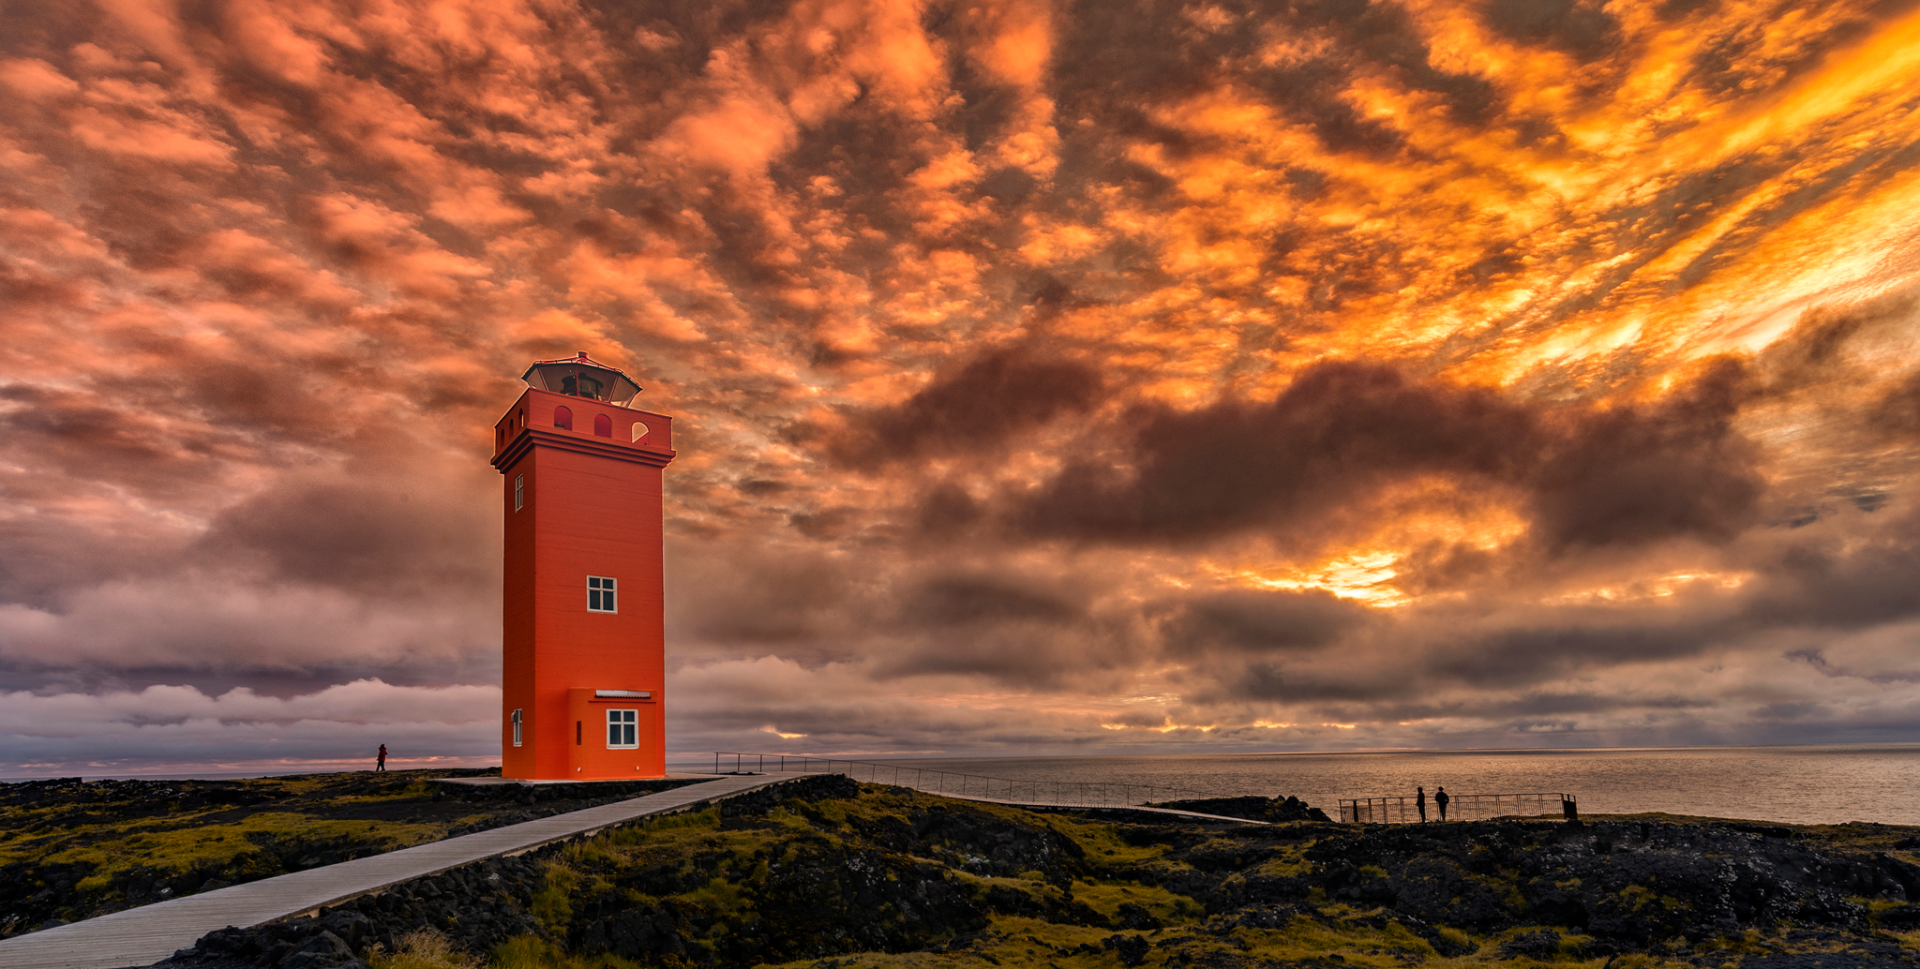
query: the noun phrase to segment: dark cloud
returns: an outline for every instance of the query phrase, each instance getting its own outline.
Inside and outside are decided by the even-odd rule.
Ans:
[[[1027,535],[1110,542],[1194,543],[1241,531],[1317,530],[1338,510],[1364,507],[1374,492],[1390,483],[1435,474],[1519,489],[1529,495],[1534,535],[1545,550],[1556,555],[1574,548],[1640,544],[1683,536],[1725,542],[1755,521],[1763,485],[1756,451],[1732,426],[1750,389],[1743,366],[1723,360],[1655,405],[1540,411],[1487,391],[1411,379],[1392,367],[1354,362],[1322,363],[1306,369],[1286,391],[1267,404],[1230,400],[1185,412],[1162,407],[1136,408],[1123,423],[1134,432],[1116,457],[1077,460],[1044,485],[1014,497],[1013,525]]]
[[[1076,361],[1039,354],[1022,346],[987,351],[936,377],[928,385],[895,406],[852,411],[844,428],[829,439],[829,452],[848,466],[869,470],[912,458],[1016,446],[1020,433],[1063,415],[1084,412],[1100,403],[1104,381],[1094,368]]]
[[[1218,652],[1256,654],[1311,649],[1329,645],[1354,628],[1368,623],[1373,618],[1366,608],[1323,591],[1296,592],[1239,590],[1195,597],[1167,607],[1169,613],[1161,621],[1160,630],[1170,655],[1181,656]]]
[[[1364,674],[1334,675],[1310,671],[1295,671],[1275,662],[1253,662],[1239,668],[1234,676],[1219,678],[1213,688],[1200,694],[1202,701],[1228,699],[1276,702],[1315,708],[1344,703],[1373,704],[1381,701],[1405,699],[1417,693],[1418,686],[1408,678],[1398,676],[1378,678]]]
[[[683,541],[668,544],[666,574],[667,634],[673,641],[727,648],[776,646],[785,654],[812,658],[844,651],[845,643],[837,649],[833,641],[842,638],[850,615],[867,615],[873,607],[872,576],[841,557],[811,549],[771,548],[752,543]]]
[[[935,539],[950,538],[965,531],[983,519],[985,511],[981,504],[964,488],[952,482],[943,481],[934,486],[919,502],[915,512],[915,523],[919,532]]]
[[[1700,378],[1652,406],[1625,405],[1571,416],[1557,446],[1550,450],[1532,479],[1532,521],[1539,540],[1555,553],[1573,548],[1639,544],[1674,537],[1689,537],[1725,543],[1756,521],[1764,482],[1759,472],[1757,449],[1732,429],[1748,385],[1745,368],[1730,360],[1713,364]]]
[[[1478,636],[1424,659],[1424,674],[1437,680],[1449,680],[1479,687],[1532,687],[1578,670],[1692,656],[1714,647],[1716,627],[1703,623],[1681,623],[1670,625],[1633,624],[1617,625],[1590,617],[1568,616],[1565,625],[1516,628]]]
[[[952,627],[1015,621],[1060,624],[1068,623],[1084,617],[1085,608],[1046,592],[984,577],[953,576],[933,579],[921,584],[903,598],[900,608],[900,621],[906,625],[926,627]]]
[[[360,596],[432,598],[450,589],[481,589],[499,581],[499,537],[491,522],[494,503],[450,502],[439,484],[398,469],[368,468],[330,481],[295,484],[259,495],[220,513],[188,556],[230,568],[265,564],[265,572],[253,571],[255,579],[347,589]]]
[[[1920,373],[1914,373],[1896,384],[1875,402],[1868,415],[1871,426],[1890,434],[1910,439],[1920,438]]]
[[[1583,60],[1594,60],[1610,52],[1619,42],[1619,24],[1604,5],[1587,0],[1489,0],[1484,9],[1487,23],[1497,31],[1517,41],[1547,45],[1564,51]]]
[[[1092,682],[1136,651],[1128,617],[1096,614],[1082,592],[1060,582],[1010,571],[1001,575],[956,573],[931,574],[901,593],[893,622],[900,644],[878,663],[876,673],[887,678],[934,674],[985,676],[1012,686],[1057,685]]]
[[[1763,586],[1755,592],[1755,619],[1778,626],[1812,626],[1853,629],[1920,617],[1920,516],[1909,503],[1904,513],[1870,512],[1875,521],[1871,541],[1849,536],[1838,541],[1813,539],[1790,542],[1766,572]]]
[[[1490,392],[1410,379],[1392,366],[1358,362],[1328,362],[1307,367],[1283,393],[1266,404],[1231,399],[1186,412],[1156,405],[1134,408],[1121,423],[1129,431],[1117,460],[1077,459],[1051,480],[1015,498],[1012,525],[1031,536],[1119,542],[1197,542],[1244,530],[1296,523],[1335,506],[1357,504],[1386,482],[1421,473],[1473,474],[1498,479],[1515,479],[1538,434],[1534,415]]]

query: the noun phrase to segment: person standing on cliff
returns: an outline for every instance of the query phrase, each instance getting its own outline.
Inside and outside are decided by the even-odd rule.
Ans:
[[[385,744],[381,744],[377,753],[376,771],[386,771],[387,748]]]
[[[1425,823],[1427,819],[1426,814],[1426,797],[1423,786],[1417,786],[1416,791],[1416,806],[1418,813],[1420,822]]]
[[[1447,807],[1451,797],[1445,792],[1444,787],[1437,788],[1434,800],[1439,812],[1440,821],[1445,822],[1447,818]]]

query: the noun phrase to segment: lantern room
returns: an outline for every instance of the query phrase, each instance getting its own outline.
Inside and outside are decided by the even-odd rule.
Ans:
[[[546,361],[535,361],[521,378],[531,387],[568,396],[577,396],[625,407],[643,389],[620,371],[592,360],[585,351],[578,351],[574,358]]]
[[[533,780],[631,779],[664,775],[664,654],[662,534],[662,470],[673,458],[670,418],[630,407],[641,387],[622,372],[580,352],[573,358],[534,362],[523,375],[527,388],[496,424],[493,466],[503,474],[503,777]]]

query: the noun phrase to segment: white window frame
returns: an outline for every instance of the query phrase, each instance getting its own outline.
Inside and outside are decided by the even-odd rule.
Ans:
[[[523,708],[515,708],[510,716],[512,739],[512,746],[517,747],[523,746]]]
[[[607,742],[607,749],[638,749],[637,725],[638,708],[620,708],[606,710]]]
[[[587,576],[588,600],[587,611],[594,613],[618,614],[617,578],[602,576]]]
[[[516,512],[520,510],[524,507],[524,474],[520,474],[515,476],[514,487],[514,509]]]

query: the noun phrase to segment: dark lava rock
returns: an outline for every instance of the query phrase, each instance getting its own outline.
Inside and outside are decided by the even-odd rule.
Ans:
[[[1119,928],[1146,931],[1161,929],[1164,925],[1146,909],[1138,904],[1127,902],[1120,905],[1117,911]]]
[[[1874,914],[1874,921],[1883,927],[1903,931],[1910,931],[1920,927],[1920,905],[1909,904],[1883,910]]]
[[[1914,953],[1892,945],[1872,944],[1852,947],[1840,952],[1756,955],[1748,956],[1739,963],[1741,969],[1910,969],[1920,962]]]
[[[205,935],[190,949],[181,950],[157,965],[169,969],[188,967],[195,969],[254,969],[261,966],[282,969],[367,969],[367,963],[355,956],[355,947],[332,929],[341,928],[352,934],[366,929],[368,921],[336,910],[319,919],[296,919],[245,930],[229,927]]]
[[[1412,916],[1402,915],[1395,920],[1410,932],[1429,944],[1442,957],[1453,958],[1472,954],[1479,951],[1480,946],[1469,941],[1455,939],[1439,931],[1438,927]]]
[[[1045,909],[1044,903],[1029,892],[1001,885],[991,885],[984,896],[984,902],[989,911],[1000,914],[1035,917],[1039,917]]]
[[[1102,948],[1115,952],[1125,966],[1138,966],[1144,963],[1152,945],[1144,938],[1138,935],[1123,935],[1117,934],[1102,940]]]
[[[1551,930],[1541,930],[1522,934],[1502,943],[1499,948],[1500,954],[1506,958],[1527,957],[1537,959],[1548,959],[1557,953],[1561,940],[1559,933]]]
[[[320,934],[308,940],[278,962],[278,969],[341,969],[366,967],[366,963],[355,957],[351,949],[341,938],[324,929]]]
[[[1056,884],[1065,884],[1084,870],[1084,853],[1078,843],[1046,827],[1015,823],[994,814],[962,808],[944,806],[915,812],[909,819],[911,843],[957,869],[976,875],[1011,877],[1030,871],[1040,871]]]
[[[1493,928],[1510,921],[1512,915],[1498,886],[1486,879],[1476,877],[1455,858],[1420,854],[1395,867],[1386,883],[1391,903],[1399,910],[1428,921],[1447,925]]]
[[[1715,824],[1591,822],[1579,827],[1556,823],[1472,822],[1455,824],[1331,829],[1305,850],[1313,871],[1281,877],[1246,875],[1243,898],[1201,895],[1212,909],[1269,901],[1296,902],[1314,888],[1361,904],[1385,906],[1427,922],[1492,931],[1523,923],[1564,925],[1639,947],[1677,936],[1699,938],[1788,922],[1863,929],[1866,911],[1847,896],[1881,897],[1906,901],[1914,866],[1887,856],[1848,856],[1822,850],[1817,843]],[[1244,837],[1238,850],[1218,846],[1222,838],[1183,860],[1212,871],[1258,868],[1269,854]]]
[[[678,922],[670,911],[655,905],[637,905],[591,921],[576,933],[572,941],[572,952],[584,955],[608,953],[621,958],[637,961],[652,956],[679,955],[685,952],[685,945],[678,931]]]

